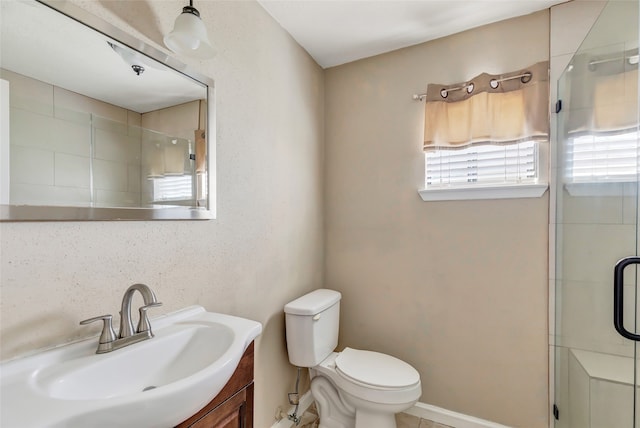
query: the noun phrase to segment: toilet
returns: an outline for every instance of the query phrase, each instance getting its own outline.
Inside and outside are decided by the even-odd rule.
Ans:
[[[340,352],[334,352],[338,342],[339,318],[341,293],[328,289],[318,289],[285,305],[286,338],[289,360],[294,366],[310,368],[311,392],[318,408],[320,419],[319,428],[396,428],[395,413],[401,412],[416,404],[421,394],[421,384],[419,374],[412,366],[397,358],[377,352],[347,348]]]

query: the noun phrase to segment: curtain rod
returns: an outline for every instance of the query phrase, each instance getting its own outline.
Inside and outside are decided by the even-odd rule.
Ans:
[[[632,55],[627,57],[626,56],[613,58],[603,59],[597,60],[593,60],[588,63],[588,67],[591,71],[595,70],[597,65],[610,62],[614,62],[622,60],[626,60],[629,65],[637,65],[639,62],[639,55]]]
[[[503,78],[499,79],[491,79],[490,86],[494,89],[498,88],[500,82],[516,79],[520,79],[522,83],[527,83],[531,80],[532,76],[532,72],[525,72],[525,73],[518,75]],[[440,92],[442,98],[447,98],[448,92],[466,89],[469,94],[473,92],[474,86],[473,82],[457,87],[446,89],[443,88]],[[420,101],[424,101],[427,96],[426,92],[421,94],[414,94],[412,97],[413,100]]]

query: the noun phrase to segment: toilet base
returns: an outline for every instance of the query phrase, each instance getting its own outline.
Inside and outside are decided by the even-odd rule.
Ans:
[[[360,410],[356,412],[355,428],[370,428],[374,427],[379,428],[397,428],[395,417],[395,414],[389,414],[371,413]]]
[[[311,386],[311,393],[315,400],[320,419],[319,428],[355,428],[355,408],[344,402],[333,384],[327,379],[321,376],[317,376],[312,379]]]
[[[330,380],[322,376],[314,376],[311,383],[311,393],[316,402],[320,419],[319,428],[397,428],[394,411],[399,410],[392,406],[376,405],[372,408],[373,402],[363,406],[364,402],[348,394],[340,393]],[[350,402],[356,401],[359,405],[357,409]],[[381,407],[388,411],[384,412],[375,411]],[[408,406],[402,406],[402,410]]]

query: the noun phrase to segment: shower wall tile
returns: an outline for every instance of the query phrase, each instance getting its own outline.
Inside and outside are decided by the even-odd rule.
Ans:
[[[59,120],[89,127],[91,126],[92,117],[91,113],[87,112],[72,110],[56,107],[54,117]]]
[[[629,343],[596,343],[592,340],[588,342],[570,337],[559,337],[557,344],[559,346],[575,349],[581,349],[599,353],[607,354],[624,357],[633,358],[634,352],[634,347]]]
[[[635,225],[638,219],[639,209],[639,199],[637,194],[637,190],[633,189],[626,189],[625,195],[623,198],[623,223]]]
[[[55,186],[67,187],[88,188],[90,187],[90,158],[86,157],[56,153],[55,156]]]
[[[554,324],[550,326],[550,336],[561,336],[563,331],[562,327],[562,313],[558,310],[562,308],[563,296],[563,282],[558,279],[555,280],[554,289],[555,291],[553,299],[554,299],[554,307],[550,309],[554,311]],[[553,344],[553,341],[549,342]]]
[[[590,383],[590,411],[591,427],[626,428],[634,426],[633,420],[634,410],[633,402],[634,400],[634,393],[632,385],[624,384],[591,378]]]
[[[553,343],[552,337],[555,334],[554,327],[552,327],[556,325],[556,315],[555,311],[556,305],[556,279],[549,279],[549,303],[548,312],[550,331],[550,343]]]
[[[563,248],[562,252],[563,262],[563,278],[575,281],[610,281],[612,276],[612,270],[615,263],[624,256],[635,252],[636,231],[634,225],[592,224],[563,224]]]
[[[558,201],[557,192],[558,190],[556,185],[558,176],[558,168],[551,168],[549,171],[549,177],[550,207],[549,205],[550,213],[550,223],[556,223],[557,221],[556,210],[557,212]],[[554,158],[553,153],[550,153],[550,158]]]
[[[140,127],[141,125],[142,115],[139,113],[128,110],[127,113],[127,125],[135,127]]]
[[[198,129],[199,123],[199,101],[194,101],[169,108],[154,111],[143,114],[141,121],[143,128],[152,130],[172,136],[187,139],[193,141],[194,137],[193,129]]]
[[[79,124],[66,121],[55,120],[49,142],[51,149],[61,153],[74,154],[80,156],[90,156],[91,129],[88,123]]]
[[[91,190],[87,187],[83,188],[75,187],[59,187],[57,186],[52,188],[51,192],[54,206],[55,205],[89,206],[91,199]]]
[[[611,282],[583,282],[563,281],[562,286],[562,297],[561,306],[562,320],[560,333],[564,340],[570,339],[573,344],[580,343],[582,349],[591,349],[595,346],[606,345],[622,345],[624,340],[615,330],[613,326],[613,295]],[[626,289],[626,293],[631,293],[632,289]]]
[[[12,109],[14,108],[31,111],[42,115],[53,116],[53,103],[53,86],[4,69],[0,69],[0,77],[10,82],[10,104]]]
[[[118,133],[122,135],[128,135],[128,127],[126,122],[115,121],[110,119],[94,115],[92,118],[92,125],[95,129],[104,130],[113,133]]]
[[[12,196],[11,200],[13,204],[19,204],[58,205],[88,205],[90,200],[90,190],[85,188],[60,187],[13,183],[11,183],[11,194],[16,196]]]
[[[564,72],[569,63],[573,57],[573,53],[569,53],[567,54],[563,54],[551,57],[550,62],[550,99],[551,111],[554,112],[555,103],[558,98],[558,88],[557,83],[560,78]],[[555,114],[551,117],[558,117]],[[555,132],[551,135],[555,136]]]
[[[40,205],[44,204],[49,205],[55,202],[51,192],[54,186],[44,185],[38,185],[17,183],[12,180],[10,184],[10,200],[11,204],[22,205],[29,205],[37,202]]]
[[[127,124],[127,110],[123,108],[84,96],[64,89],[59,87],[54,87],[55,109],[60,109],[90,113],[109,120]]]
[[[123,163],[95,159],[93,165],[93,181],[94,189],[98,189],[116,191],[126,192],[128,187],[127,169],[127,165]]]
[[[91,131],[88,125],[84,126],[31,112],[24,110],[11,108],[11,140],[12,144],[37,148],[85,156],[89,156]]]
[[[564,227],[562,223],[559,222],[555,224],[555,239],[556,245],[554,249],[555,259],[555,280],[561,280],[564,276],[564,261],[562,256],[563,252],[562,253],[564,238]]]
[[[549,260],[549,279],[556,279],[556,224],[550,222],[548,231],[549,235],[549,252],[548,256]]]
[[[570,428],[569,421],[569,401],[568,390],[569,376],[568,372],[569,362],[569,352],[567,348],[550,346],[550,352],[552,356],[553,363],[551,367],[555,366],[558,370],[550,372],[554,380],[550,385],[556,385],[556,389],[552,387],[549,389],[557,395],[551,397],[551,404],[555,403],[559,408],[563,417],[556,421],[554,428]]]
[[[53,130],[55,121],[52,117],[43,115],[29,111],[15,108],[10,108],[10,115],[11,124],[10,131],[10,140],[12,145],[18,145],[28,147],[33,147],[51,150],[49,143],[49,138]]]
[[[44,185],[54,185],[54,154],[52,151],[44,150],[38,148],[26,147],[11,144],[10,149],[10,161],[11,167],[10,171],[11,183]]]
[[[128,129],[127,134],[130,136],[140,138],[142,137],[141,123],[142,121],[142,115],[139,113],[131,111],[127,111],[127,121]]]
[[[574,2],[576,1],[562,4],[551,8],[550,37],[552,41],[550,53],[552,57],[564,54],[573,54],[584,39],[591,27],[593,23],[605,5],[607,1],[596,1]]]
[[[141,185],[141,168],[139,164],[128,164],[127,167],[128,174],[127,177],[128,181],[127,182],[127,192],[134,192],[138,194],[138,199],[140,199]]]
[[[636,323],[636,310],[639,297],[636,292],[636,287],[633,285],[628,285],[623,287],[624,300],[623,313],[624,317],[623,322],[626,329],[632,332],[638,332],[634,326]],[[614,330],[612,318],[607,320]],[[623,343],[628,340],[621,337]],[[611,286],[611,293],[613,292],[613,288]],[[630,267],[628,270],[632,270]]]
[[[117,161],[125,163],[140,159],[141,144],[139,138],[133,137],[122,133],[106,131],[102,129],[95,129],[95,149],[94,156],[98,159]]]
[[[569,350],[568,365],[568,379],[570,395],[568,397],[569,426],[574,427],[581,427],[586,428],[591,427],[590,422],[590,416],[589,407],[590,403],[589,390],[589,376],[573,354]]]
[[[563,197],[563,222],[568,223],[584,223],[591,224],[595,223],[602,224],[623,224],[623,202],[622,197],[613,196],[609,197],[591,196],[570,196],[565,189]]]
[[[96,189],[94,193],[95,203],[99,206],[114,206],[125,207],[140,206],[140,193],[130,192],[120,192],[101,189]]]

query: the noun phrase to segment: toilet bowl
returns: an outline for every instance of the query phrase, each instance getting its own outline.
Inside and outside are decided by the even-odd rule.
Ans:
[[[337,345],[341,293],[332,290],[319,289],[305,295],[285,305],[287,348],[290,362],[296,366],[309,368],[311,379],[311,391],[318,408],[320,419],[319,428],[396,428],[395,413],[402,412],[416,403],[421,394],[421,384],[419,374],[414,368],[405,362],[389,355],[371,351],[346,348],[341,352],[334,352]]]
[[[318,365],[310,369],[312,382],[311,387],[312,394],[318,405],[320,417],[320,428],[396,428],[394,413],[402,412],[415,404],[421,395],[421,385],[418,372],[408,364],[391,356],[375,352],[346,348],[340,353],[333,353]],[[326,406],[341,407],[339,412]],[[333,388],[324,385],[327,380]],[[325,413],[330,413],[328,417],[323,417]]]

